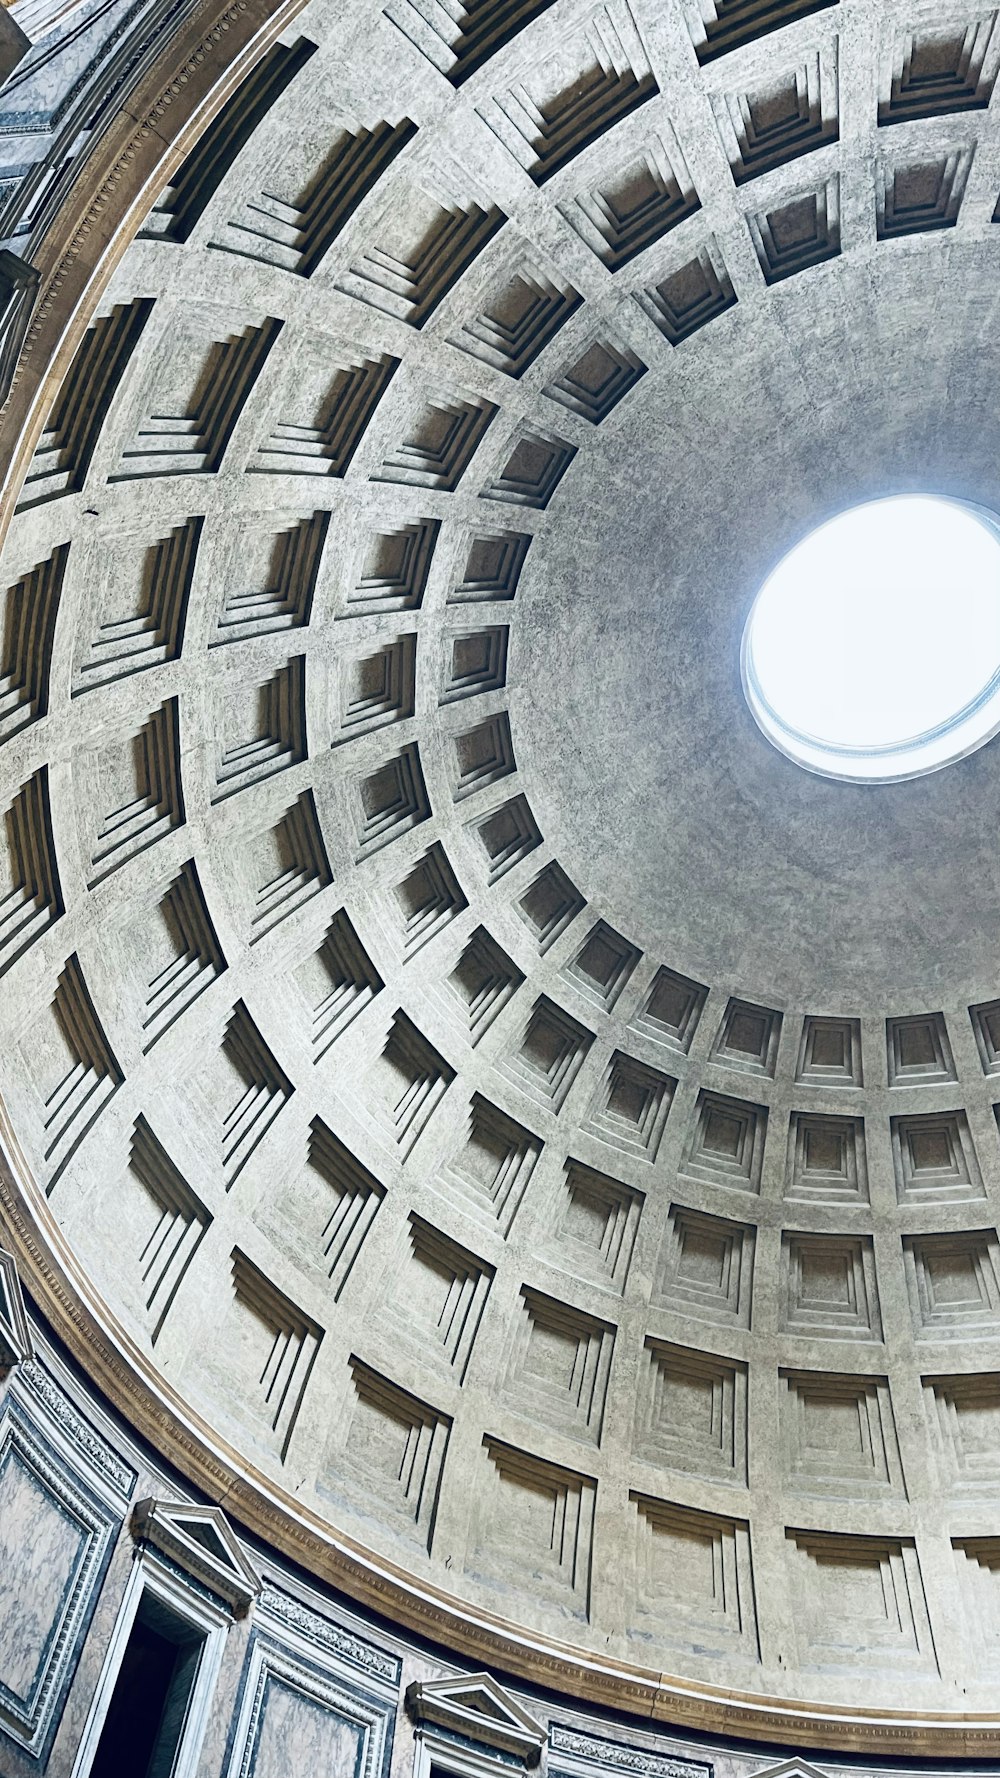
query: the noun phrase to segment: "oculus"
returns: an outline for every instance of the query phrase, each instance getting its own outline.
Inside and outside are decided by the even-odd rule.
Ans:
[[[745,697],[760,728],[773,745],[807,770],[840,780],[880,783],[917,777],[971,753],[1000,730],[1000,519],[984,508],[953,499],[924,495],[891,497],[851,507],[812,531],[786,554],[767,577],[752,606],[743,634],[741,665]]]

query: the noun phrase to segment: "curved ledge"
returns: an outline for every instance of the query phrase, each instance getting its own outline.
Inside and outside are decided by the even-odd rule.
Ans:
[[[49,408],[113,272],[156,200],[194,143],[237,86],[304,5],[304,0],[204,0],[171,41],[169,48],[95,142],[71,186],[71,202],[64,204],[32,257],[39,279],[33,308],[7,398],[0,412],[0,455],[7,466],[0,498],[0,544],[6,536],[25,474]]]
[[[1000,1750],[1000,1715],[862,1710],[695,1685],[669,1674],[600,1657],[493,1616],[412,1576],[348,1538],[340,1537],[241,1458],[156,1375],[141,1352],[105,1309],[72,1255],[42,1195],[30,1179],[4,1111],[0,1107],[0,1227],[36,1303],[75,1358],[116,1410],[192,1483],[251,1532],[329,1584],[411,1632],[424,1636],[471,1660],[588,1703],[700,1732],[867,1755],[900,1755],[950,1759],[995,1757]]]
[[[859,1710],[772,1698],[685,1683],[669,1674],[605,1659],[508,1623],[414,1578],[347,1538],[339,1537],[243,1460],[167,1386],[103,1304],[70,1250],[0,1108],[0,1224],[38,1308],[113,1407],[191,1482],[263,1540],[365,1605],[475,1661],[590,1703],[699,1731],[848,1752],[950,1758],[995,1757],[1000,1751],[1000,1716]],[[8,400],[0,416],[0,444],[9,468],[0,500],[1,542],[46,412],[110,276],[155,198],[200,132],[249,69],[301,8],[300,0],[207,0],[170,46],[170,70],[155,69],[91,152],[74,185],[73,213],[59,215],[37,254],[38,295]]]

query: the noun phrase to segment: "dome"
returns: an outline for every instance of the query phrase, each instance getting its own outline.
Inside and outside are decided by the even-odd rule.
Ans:
[[[869,784],[816,775],[769,742],[744,698],[740,643],[759,588],[802,539],[853,506],[925,495],[990,515],[1000,509],[996,286],[1000,257],[996,15],[863,0],[384,0],[236,3],[189,17],[135,100],[99,122],[76,185],[37,190],[38,289],[7,341],[0,698],[2,1224],[28,1292],[92,1382],[183,1477],[306,1572],[460,1656],[610,1709],[745,1738],[960,1756],[975,1725],[995,1737],[1000,1609],[1000,873],[1000,742],[994,737],[926,776]]]

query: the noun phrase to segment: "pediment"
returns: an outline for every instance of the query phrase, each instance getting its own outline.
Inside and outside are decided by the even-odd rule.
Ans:
[[[518,1754],[531,1765],[539,1759],[545,1738],[544,1728],[487,1672],[414,1684],[406,1692],[407,1707],[418,1726],[426,1724],[446,1729],[480,1745]]]
[[[237,1616],[244,1616],[262,1589],[262,1580],[245,1555],[224,1513],[217,1507],[190,1506],[148,1498],[138,1503],[131,1516],[132,1537],[156,1549],[225,1601]]]
[[[796,1759],[761,1768],[752,1778],[828,1778],[828,1774],[810,1763]]]
[[[0,1373],[32,1357],[33,1350],[21,1288],[13,1257],[0,1248]]]

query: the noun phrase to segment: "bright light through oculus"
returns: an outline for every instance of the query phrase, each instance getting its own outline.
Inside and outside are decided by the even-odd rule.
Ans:
[[[911,777],[935,769],[975,749],[1000,729],[1000,525],[991,513],[952,500],[905,495],[851,508],[811,533],[781,560],[759,592],[744,630],[742,661],[745,692],[758,725],[776,746],[808,769],[838,778],[876,782]]]

